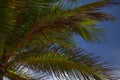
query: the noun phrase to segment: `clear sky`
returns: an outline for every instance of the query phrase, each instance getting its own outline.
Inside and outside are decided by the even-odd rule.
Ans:
[[[90,52],[92,52],[102,57],[103,61],[106,61],[113,66],[120,69],[120,4],[118,5],[113,5],[110,7],[106,7],[101,10],[102,11],[106,12],[110,14],[111,14],[116,17],[116,21],[112,22],[104,22],[99,24],[98,26],[103,27],[105,29],[105,33],[106,41],[103,43],[99,43],[95,44],[86,42],[79,37],[77,35],[76,40],[78,42],[78,46],[79,46],[84,49]],[[96,0],[81,0],[81,4],[88,2],[94,1],[98,1]],[[120,0],[114,0],[116,1],[120,3]],[[118,74],[120,78],[120,71],[119,74],[117,72],[117,76]]]
[[[107,61],[116,66],[120,67],[120,5],[113,5],[110,7],[106,7],[101,10],[101,11],[106,12],[110,14],[111,14],[116,17],[116,21],[112,22],[109,21],[103,22],[97,25],[104,28],[105,30],[105,36],[106,38],[104,43],[94,43],[96,44],[86,42],[79,37],[77,35],[76,40],[77,41],[79,46],[91,52],[96,53],[96,54],[101,56]],[[95,0],[88,0],[91,1],[97,1]],[[116,0],[119,2],[120,2],[120,0]],[[84,3],[86,2],[84,1],[83,1]],[[82,3],[82,0],[81,1]]]

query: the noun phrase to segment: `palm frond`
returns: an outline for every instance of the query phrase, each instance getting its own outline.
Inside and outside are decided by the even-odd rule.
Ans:
[[[111,14],[107,14],[103,12],[88,12],[90,13],[86,13],[86,16],[91,19],[99,21],[114,21],[115,20],[115,16],[114,18]]]
[[[81,12],[84,12],[84,11],[94,11],[100,9],[101,7],[104,7],[107,6],[108,4],[111,4],[111,0],[100,0],[100,1],[93,2],[88,4],[90,4],[83,5],[75,9],[75,10],[80,12],[81,11]],[[79,11],[79,10],[81,10]]]
[[[39,17],[44,15],[41,14],[45,14],[44,11],[48,11],[50,8],[50,10],[54,9],[53,10],[55,9],[57,11],[59,9],[61,3],[61,6],[63,3],[64,2],[60,3],[61,2],[58,0],[41,0],[43,1],[39,0],[41,1],[37,0],[31,0],[27,1],[21,0],[23,1],[9,1],[5,3],[10,4],[12,5],[6,7],[10,7],[10,10],[5,10],[7,11],[6,14],[1,11],[1,17],[3,18],[2,14],[5,15],[6,18],[9,18],[9,16],[11,20],[7,21],[3,21],[2,19],[3,23],[1,24],[5,24],[6,27],[6,24],[7,24],[9,23],[5,23],[6,22],[8,22],[13,21],[14,23],[8,25],[10,25],[12,26],[8,26],[11,27],[10,30],[8,30],[8,27],[6,28],[3,29],[7,30],[9,31],[6,31],[5,31],[2,29],[4,27],[1,27],[1,29],[0,29],[2,33],[3,31],[9,33],[8,35],[5,34],[6,38],[7,36],[6,42],[7,45],[5,46],[5,50],[9,50],[15,46],[16,46],[16,45],[23,36],[34,27],[37,27],[35,26],[36,24],[42,22],[38,19],[43,17]],[[57,6],[56,7],[56,8],[53,8],[54,4],[57,4],[59,2],[60,4]],[[66,0],[64,1],[74,2],[78,0],[76,0]],[[13,40],[14,44],[13,46],[12,42]],[[48,13],[49,15],[51,14],[49,13]],[[6,15],[9,14],[11,15]],[[48,10],[46,10],[47,8]],[[40,25],[42,25],[41,23]],[[45,23],[46,25],[46,22]],[[15,38],[12,38],[13,37]]]
[[[81,78],[88,79],[93,78],[98,80],[102,80],[103,78],[108,76],[106,72],[106,74],[103,74],[110,68],[108,68],[101,63],[103,62],[99,62],[98,57],[93,57],[89,55],[85,54],[81,54],[85,52],[84,51],[79,49],[72,49],[66,50],[63,48],[59,48],[59,45],[58,48],[52,47],[51,47],[47,49],[37,49],[32,50],[32,52],[28,50],[28,53],[17,54],[16,56],[11,63],[13,63],[12,65],[8,65],[12,67],[12,66],[21,64],[21,66],[24,66],[31,69],[40,72],[38,71],[42,71],[46,73],[48,72],[48,74],[52,76],[53,72],[58,79],[59,77],[66,78],[70,78],[71,75],[73,77],[71,78],[78,79],[76,78],[81,79]],[[15,58],[15,62],[14,60]]]
[[[92,42],[104,42],[104,34],[103,36],[104,31],[103,28],[97,27],[93,27],[93,25],[91,26],[92,25],[89,26],[79,25],[75,27],[75,32],[79,34],[81,35],[79,36],[83,36],[81,37],[87,41]]]
[[[70,37],[71,38],[69,33],[65,32],[64,31],[64,30],[58,33],[59,29],[58,31],[54,31],[54,32],[49,30],[49,31],[46,32],[45,30],[44,33],[40,34],[37,35],[32,37],[30,40],[25,42],[21,47],[22,48],[27,47],[28,46],[32,48],[37,47],[39,47],[43,45],[46,46],[51,45],[51,43],[57,43],[62,45],[63,46],[70,47],[74,45],[71,39],[70,41]]]
[[[14,66],[8,69],[7,70],[6,74],[4,75],[10,79],[14,80],[18,79],[16,80],[45,80],[43,79],[47,80],[50,76],[48,74],[41,72],[36,72],[30,69],[20,65],[21,64],[15,65]]]
[[[24,75],[22,75],[16,72],[17,71],[12,69],[10,70],[9,68],[8,72],[7,70],[5,76],[12,80],[17,80],[15,79],[20,80],[28,80],[28,77]]]
[[[18,6],[14,5],[11,6],[15,7],[13,9],[13,13],[17,15],[13,16],[14,17],[15,17],[14,25],[12,29],[12,31],[16,31],[14,32],[10,32],[9,35],[6,36],[7,38],[6,44],[7,42],[8,46],[6,46],[6,50],[10,49],[17,45],[17,46],[20,45],[16,43],[21,43],[22,45],[25,41],[29,40],[28,36],[31,37],[35,34],[39,32],[40,33],[42,33],[44,30],[45,32],[44,34],[49,35],[49,33],[47,34],[46,33],[48,29],[51,30],[55,31],[57,30],[56,29],[61,28],[58,30],[60,30],[64,29],[66,32],[73,29],[74,27],[71,25],[75,25],[86,20],[86,18],[88,18],[101,21],[108,20],[113,20],[111,16],[104,13],[94,12],[93,13],[91,12],[86,11],[87,8],[91,6],[91,8],[96,8],[94,9],[104,6],[102,5],[107,5],[109,2],[109,0],[105,0],[97,2],[92,3],[84,6],[85,7],[80,6],[79,8],[74,8],[76,9],[69,10],[70,8],[69,9],[64,11],[65,6],[68,6],[67,3],[65,5],[64,1],[52,0],[48,1],[40,1],[36,0],[36,1],[31,0],[29,1],[18,1],[14,2],[19,5]],[[68,2],[71,1],[78,1],[76,0],[68,0]],[[70,26],[69,28],[65,28],[65,26]],[[13,40],[15,44],[13,46],[12,42]],[[85,11],[84,13],[81,13],[81,11]],[[23,39],[21,40],[21,38],[25,38]],[[24,36],[25,34],[25,37],[21,37]],[[22,41],[23,42],[18,42],[21,41]],[[42,9],[43,8],[45,9]],[[38,10],[39,9],[41,10]],[[13,37],[15,38],[12,38]]]

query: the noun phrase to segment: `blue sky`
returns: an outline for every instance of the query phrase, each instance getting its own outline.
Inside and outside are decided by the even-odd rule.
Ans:
[[[120,0],[113,0],[119,2],[119,5],[113,5],[110,7],[106,7],[101,9],[101,11],[106,12],[110,14],[111,14],[116,17],[116,21],[112,22],[106,21],[107,22],[103,22],[99,24],[98,25],[98,26],[103,27],[105,31],[105,38],[106,38],[104,43],[93,43],[95,44],[86,42],[80,37],[78,36],[75,37],[77,44],[77,45],[86,50],[89,52],[95,53],[96,55],[101,56],[102,60],[109,63],[110,65],[116,69],[118,69],[112,73],[116,75],[113,77],[120,77]],[[96,1],[98,0],[81,0],[80,3],[80,4],[84,4],[88,2]]]
[[[111,14],[116,17],[116,21],[112,22],[109,21],[100,23],[99,25],[98,23],[98,26],[103,27],[105,31],[105,36],[106,38],[104,43],[90,43],[86,42],[79,37],[77,35],[76,40],[78,42],[78,46],[79,46],[86,50],[90,52],[96,53],[96,55],[100,55],[101,56],[103,60],[108,62],[113,66],[119,68],[120,66],[120,5],[113,5],[110,7],[101,8],[103,9],[100,11],[106,12],[110,14]],[[84,1],[81,0],[81,3],[79,4],[82,4],[93,1],[98,1],[96,0],[92,0],[86,1],[88,0],[82,0]],[[115,0],[118,2],[120,2],[120,0]]]

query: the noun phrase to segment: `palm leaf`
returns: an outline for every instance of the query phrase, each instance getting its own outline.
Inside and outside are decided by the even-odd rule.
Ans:
[[[47,80],[47,78],[51,77],[46,74],[42,72],[39,72],[39,73],[25,67],[20,65],[19,63],[19,65],[15,65],[12,67],[8,69],[7,68],[6,75],[4,75],[10,79],[14,80],[18,79],[16,80],[43,80],[41,79],[45,80],[43,79]]]
[[[12,63],[11,61],[9,67],[11,67],[17,65],[25,66],[26,67],[39,72],[40,71],[42,71],[49,74],[49,76],[52,76],[54,74],[58,79],[59,77],[66,78],[70,78],[71,75],[73,77],[71,78],[78,79],[76,78],[81,79],[83,77],[85,79],[87,79],[94,78],[98,80],[102,80],[105,77],[107,77],[107,74],[104,74],[104,72],[110,69],[104,66],[103,65],[101,61],[99,64],[99,59],[97,62],[97,57],[90,57],[90,55],[85,54],[81,54],[85,52],[83,51],[78,49],[72,49],[66,50],[63,48],[59,48],[59,46],[55,48],[53,45],[53,47],[51,46],[50,48],[46,49],[39,49],[37,48],[36,50],[34,49],[30,51],[29,50],[26,52],[21,54],[17,54],[15,58],[13,58],[13,59]],[[102,71],[103,69],[103,73]],[[15,62],[14,60],[15,59]],[[102,75],[103,74],[105,75]]]
[[[73,10],[78,11],[80,10],[81,12],[88,11],[94,11],[103,7],[107,6],[107,5],[112,3],[111,0],[102,0],[94,2],[84,5],[83,5]]]
[[[15,3],[19,4],[17,5],[19,6],[13,5],[11,6],[16,7],[17,10],[14,10],[14,7],[13,10],[14,12],[13,13],[17,15],[13,16],[14,18],[15,16],[15,26],[12,26],[12,31],[16,31],[14,32],[12,32],[10,31],[9,35],[6,35],[7,39],[8,38],[6,42],[7,43],[6,50],[9,50],[15,46],[15,47],[19,47],[22,46],[16,43],[18,43],[22,44],[26,41],[30,39],[33,35],[39,33],[43,33],[47,35],[48,37],[49,33],[46,33],[49,28],[49,30],[53,30],[52,32],[56,31],[56,29],[60,28],[59,30],[65,29],[63,30],[68,34],[70,29],[71,30],[76,31],[74,27],[71,25],[75,25],[86,20],[85,16],[86,17],[92,19],[104,21],[102,20],[110,20],[113,18],[107,18],[111,15],[108,16],[107,14],[95,12],[93,13],[91,13],[87,11],[83,8],[89,9],[86,7],[89,5],[92,7],[95,7],[95,9],[104,6],[102,5],[107,5],[109,1],[107,0],[105,0],[93,3],[83,6],[85,7],[80,6],[79,8],[76,8],[72,10],[68,10],[64,11],[65,5],[67,6],[69,5],[64,4],[64,0],[63,2],[61,2],[57,0],[44,1],[40,1],[36,0],[36,1],[31,0],[27,2],[25,1],[16,1]],[[84,9],[87,12],[85,12],[81,14],[80,10],[84,11]],[[70,1],[78,1],[76,0],[67,0]],[[13,46],[12,42],[12,40],[15,44]],[[65,28],[65,26],[70,26],[67,28]],[[41,8],[40,11],[37,9],[40,8]],[[25,34],[25,37],[21,37],[24,36]],[[82,37],[86,40],[83,36]],[[56,4],[57,2],[58,4],[58,5]],[[57,32],[60,33],[60,32],[61,31]],[[100,5],[95,5],[98,4]],[[37,10],[38,12],[36,12]],[[82,32],[78,32],[80,33]],[[79,34],[81,35],[83,34]],[[49,6],[46,6],[47,5]],[[43,8],[45,9],[42,9]],[[41,11],[42,10],[44,11]],[[93,36],[94,38],[94,35]],[[12,38],[13,37],[15,38]]]
[[[28,77],[26,75],[22,75],[18,73],[18,71],[13,69],[9,69],[8,71],[7,69],[5,76],[9,78],[9,79],[16,80],[16,79],[19,80],[28,80]]]
[[[88,26],[78,25],[77,27],[76,25],[75,32],[81,35],[83,39],[86,39],[84,40],[91,42],[89,41],[94,42],[103,42],[104,40],[104,36],[103,38],[104,34],[103,36],[104,31],[103,28],[97,27],[93,27],[93,25],[91,26],[92,25]]]

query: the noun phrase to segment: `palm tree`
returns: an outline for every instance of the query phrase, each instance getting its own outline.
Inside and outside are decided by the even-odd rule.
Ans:
[[[114,18],[109,14],[108,14],[101,12],[97,12],[96,10],[107,5],[108,4],[112,2],[108,0],[104,0],[76,7],[74,7],[75,3],[80,0],[0,0],[0,55],[0,80],[2,80],[4,75],[5,76],[12,80],[18,80],[37,79],[46,80],[45,78],[49,77],[53,77],[54,79],[54,75],[57,79],[63,79],[63,78],[72,80],[81,79],[93,79],[100,80],[104,79],[109,78],[109,74],[106,72],[110,69],[105,66],[104,66],[102,62],[97,59],[99,57],[91,57],[91,54],[82,54],[84,51],[80,49],[75,48],[74,42],[71,38],[71,34],[75,33],[79,34],[84,40],[89,41],[95,42],[101,40],[101,34],[103,31],[101,28],[95,27],[95,23],[98,22],[108,20],[114,20]],[[57,45],[55,44],[59,44],[59,46]]]

